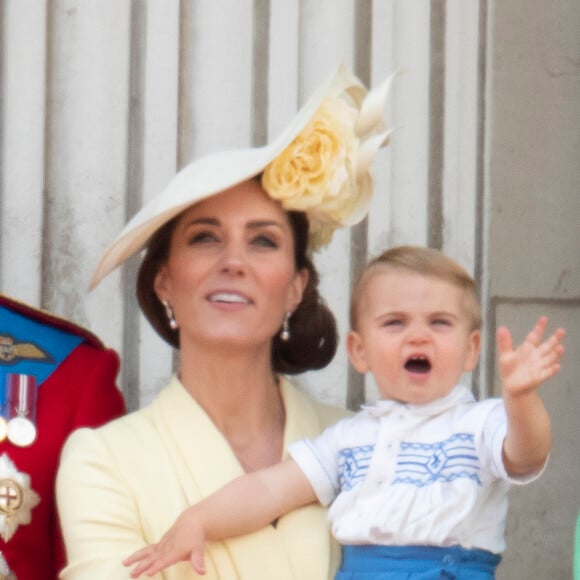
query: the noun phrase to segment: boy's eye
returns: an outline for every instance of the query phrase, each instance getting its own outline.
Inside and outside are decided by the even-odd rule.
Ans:
[[[403,321],[400,319],[389,319],[391,320],[386,320],[383,325],[386,327],[395,327],[399,326],[403,324]]]
[[[439,326],[451,326],[451,321],[446,319],[441,318],[437,318],[432,321],[433,324]]]

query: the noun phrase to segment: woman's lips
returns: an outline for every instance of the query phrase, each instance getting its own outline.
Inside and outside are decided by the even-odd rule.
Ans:
[[[211,302],[217,303],[234,304],[251,304],[252,301],[245,295],[237,292],[225,291],[218,291],[208,295],[207,299]]]

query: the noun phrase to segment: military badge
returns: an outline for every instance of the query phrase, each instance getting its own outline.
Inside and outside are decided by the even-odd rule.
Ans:
[[[25,472],[19,472],[6,453],[0,455],[0,536],[6,543],[12,538],[19,526],[29,524],[32,518],[31,511],[40,501],[40,497],[30,486],[30,478]]]
[[[51,361],[51,357],[38,346],[31,342],[16,342],[13,337],[6,335],[0,335],[0,364],[14,364],[22,360],[47,361]]]

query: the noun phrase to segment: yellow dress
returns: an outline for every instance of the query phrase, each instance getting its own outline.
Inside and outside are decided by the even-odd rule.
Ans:
[[[170,383],[149,406],[98,429],[80,429],[70,437],[63,450],[57,481],[57,503],[66,545],[68,562],[60,577],[65,580],[111,580],[130,579],[129,572],[120,561],[146,544],[157,541],[183,510],[244,472],[224,438],[175,376]],[[325,510],[317,505],[310,505],[282,517],[275,527],[268,526],[253,534],[207,545],[206,555],[206,580],[325,580],[333,577],[339,561],[339,549],[330,536]],[[323,428],[339,419],[346,411],[315,402],[282,379],[280,386],[286,410],[285,447],[299,438],[316,436]],[[184,580],[198,577],[187,562],[182,562],[155,576],[157,580]]]

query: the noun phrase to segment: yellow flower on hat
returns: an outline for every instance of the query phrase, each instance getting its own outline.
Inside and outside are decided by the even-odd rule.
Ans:
[[[271,197],[280,201],[287,210],[312,211],[340,220],[341,205],[348,202],[349,193],[355,162],[357,140],[352,129],[356,120],[356,110],[339,99],[332,99],[322,103],[314,117],[306,127],[282,153],[268,165],[263,174],[262,184]]]
[[[262,184],[270,197],[279,201],[286,210],[303,211],[308,215],[311,226],[310,248],[318,249],[329,243],[336,228],[355,224],[362,220],[367,213],[373,186],[370,167],[377,150],[387,143],[391,131],[387,131],[381,114],[391,78],[387,83],[361,100],[345,93],[327,98],[323,101],[310,121],[286,148],[265,167],[262,177]]]

